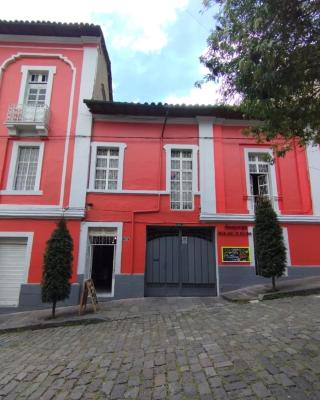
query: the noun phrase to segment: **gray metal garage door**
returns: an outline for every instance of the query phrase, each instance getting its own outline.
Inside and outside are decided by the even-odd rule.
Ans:
[[[214,230],[210,228],[156,227],[149,227],[147,233],[147,251],[145,281],[145,296],[217,296],[216,283],[216,271],[214,237]]]

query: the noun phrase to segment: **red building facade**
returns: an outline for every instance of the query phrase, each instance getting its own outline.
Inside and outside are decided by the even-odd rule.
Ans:
[[[87,25],[42,23],[0,22],[0,63],[1,67],[0,98],[0,265],[0,306],[34,305],[40,303],[40,287],[43,257],[46,243],[55,227],[56,220],[63,216],[68,219],[68,225],[74,240],[74,261],[70,302],[77,302],[80,288],[77,278],[77,270],[80,222],[84,215],[84,207],[79,206],[75,187],[79,178],[76,171],[86,154],[81,154],[81,161],[77,156],[81,142],[90,140],[91,117],[82,100],[89,97],[112,99],[110,63],[100,27]],[[83,128],[87,133],[88,137],[83,137]]]
[[[257,144],[253,139],[243,136],[242,131],[248,122],[241,119],[241,114],[214,107],[155,105],[85,101],[94,117],[92,133],[90,174],[87,195],[87,211],[82,234],[83,245],[79,257],[79,272],[89,276],[95,268],[100,269],[98,257],[94,257],[95,246],[89,231],[102,228],[101,235],[108,235],[108,228],[116,238],[115,253],[121,257],[115,258],[113,280],[109,294],[118,297],[188,295],[216,295],[220,292],[263,281],[255,272],[253,230],[255,197],[262,194],[268,195],[282,225],[287,250],[288,278],[320,274],[317,238],[320,233],[319,212],[320,153],[318,147],[301,148],[295,145],[285,158],[277,158],[274,163],[268,162],[266,155],[273,155],[271,145]],[[117,183],[110,184],[109,176],[117,176]],[[112,161],[111,149],[117,149],[114,155],[116,161]],[[105,160],[100,157],[105,150]]]
[[[0,62],[1,66],[0,101],[0,185],[0,306],[34,306],[40,304],[40,288],[44,248],[59,218],[65,217],[74,242],[72,289],[69,303],[77,304],[83,279],[93,278],[100,297],[111,298],[154,296],[216,296],[221,292],[263,281],[255,273],[253,230],[255,197],[262,194],[269,196],[282,224],[287,251],[287,278],[320,274],[320,257],[317,246],[320,229],[320,155],[318,147],[301,148],[296,146],[284,157],[268,163],[266,156],[273,155],[271,147],[243,136],[242,131],[249,122],[243,120],[241,114],[219,107],[140,104],[113,102],[110,63],[100,27],[86,25],[0,23]]]

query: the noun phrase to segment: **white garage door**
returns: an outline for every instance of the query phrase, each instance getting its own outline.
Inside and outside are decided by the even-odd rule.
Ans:
[[[0,238],[0,306],[17,306],[19,301],[20,288],[21,284],[25,282],[26,264],[26,259],[27,239],[21,238]]]

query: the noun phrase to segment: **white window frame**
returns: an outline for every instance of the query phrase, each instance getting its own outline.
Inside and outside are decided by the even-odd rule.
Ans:
[[[22,76],[19,94],[18,105],[24,105],[25,103],[26,91],[28,83],[28,78],[29,74],[33,72],[38,73],[42,72],[43,73],[48,73],[48,79],[46,87],[46,92],[45,105],[49,107],[51,99],[53,80],[53,76],[56,72],[56,66],[30,66],[22,65],[21,70]]]
[[[118,192],[122,190],[123,177],[124,157],[124,151],[127,146],[125,143],[105,142],[91,142],[91,152],[90,173],[89,186],[88,190],[92,192],[101,192],[105,193],[112,192]],[[118,174],[117,189],[105,189],[103,190],[99,189],[95,189],[95,178],[96,166],[97,148],[100,147],[104,147],[114,149],[119,149],[119,159]]]
[[[274,155],[272,149],[268,148],[257,148],[251,147],[244,149],[245,157],[245,169],[246,177],[247,199],[247,204],[248,210],[250,214],[254,214],[254,203],[251,198],[252,197],[250,187],[250,182],[249,159],[249,153],[264,153],[270,155],[273,159]],[[269,171],[268,178],[269,176],[270,195],[273,206],[276,213],[280,214],[280,211],[278,201],[278,193],[276,180],[276,176],[275,165],[270,163],[269,166]]]
[[[8,176],[6,190],[2,190],[0,193],[10,195],[41,195],[44,193],[40,189],[40,184],[42,168],[43,159],[44,151],[44,142],[17,141],[13,143],[13,144],[11,157]],[[19,151],[19,147],[39,147],[39,152],[37,172],[36,177],[34,190],[15,190],[14,187],[15,176],[18,159]]]
[[[115,229],[116,231],[117,241],[115,251],[114,266],[112,287],[112,291],[108,297],[114,297],[115,276],[121,274],[122,243],[123,241],[123,222],[81,222],[80,239],[80,243],[78,257],[78,274],[85,276],[87,276],[88,272],[88,268],[91,267],[87,264],[88,258],[88,248],[89,230],[92,228],[102,228]]]
[[[182,151],[185,150],[192,150],[192,163],[193,167],[192,172],[192,185],[193,205],[192,209],[171,209],[171,211],[178,211],[176,212],[185,211],[194,211],[194,195],[199,193],[198,188],[198,155],[199,147],[198,145],[182,144],[165,144],[164,148],[166,152],[166,191],[169,195],[171,192],[171,151],[174,150]]]

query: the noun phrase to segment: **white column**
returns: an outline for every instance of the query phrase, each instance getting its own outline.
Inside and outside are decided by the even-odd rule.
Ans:
[[[214,145],[213,134],[213,130],[214,118],[201,117],[197,117],[199,128],[199,155],[200,177],[200,194],[201,214],[211,213],[216,213],[216,202],[215,179]]]
[[[72,174],[70,198],[69,206],[85,208],[86,193],[89,169],[90,149],[90,142],[92,126],[92,116],[87,107],[83,102],[84,99],[91,99],[92,97],[95,80],[98,58],[98,48],[86,47],[84,49],[79,98],[77,119],[76,124],[74,155]]]
[[[311,194],[313,207],[313,215],[320,215],[320,151],[318,145],[314,146],[309,144],[306,149],[307,158],[309,174],[311,190]]]
[[[248,226],[248,241],[250,252],[250,266],[255,267],[255,256],[254,241],[253,230],[253,226]]]

